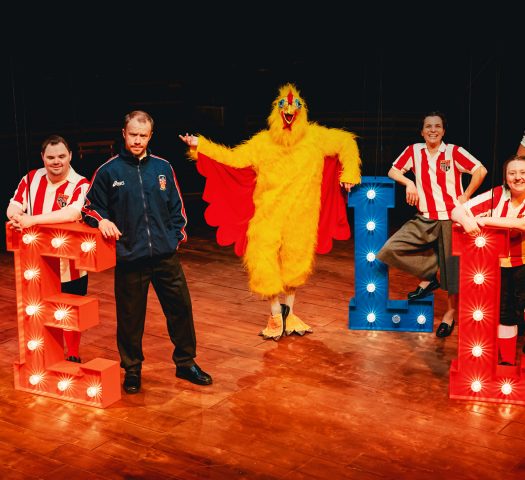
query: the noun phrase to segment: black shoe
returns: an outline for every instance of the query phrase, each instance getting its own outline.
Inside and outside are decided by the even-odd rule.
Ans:
[[[132,394],[139,393],[141,386],[141,373],[139,372],[130,371],[125,373],[125,376],[123,385],[124,391],[128,394]]]
[[[439,288],[440,284],[435,276],[425,288],[418,286],[415,291],[409,292],[407,295],[408,300],[414,300],[418,299],[423,298],[431,294],[431,292]]]
[[[499,363],[499,365],[506,366],[513,366],[515,365],[509,362],[503,361]]]
[[[176,366],[176,377],[180,378],[185,379],[195,384],[202,385],[208,385],[212,384],[212,377],[201,369],[196,363],[190,367]]]
[[[68,356],[66,359],[66,361],[74,362],[77,363],[81,363],[81,361],[80,357],[72,356]]]
[[[447,323],[443,322],[440,324],[436,332],[436,336],[441,338],[444,337],[448,336],[451,334],[455,324],[455,320],[453,320],[450,326]]]

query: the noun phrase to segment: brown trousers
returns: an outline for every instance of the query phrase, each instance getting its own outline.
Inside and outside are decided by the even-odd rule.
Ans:
[[[441,288],[452,294],[458,293],[459,275],[459,266],[458,257],[452,255],[451,250],[452,220],[434,220],[428,219],[419,214],[405,223],[396,233],[389,238],[377,255],[377,259],[390,266],[408,272],[420,279],[431,280],[437,272],[439,267]]]

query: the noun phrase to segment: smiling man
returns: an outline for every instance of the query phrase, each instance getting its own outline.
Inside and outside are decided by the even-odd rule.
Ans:
[[[72,154],[70,147],[63,137],[56,135],[52,135],[43,142],[41,149],[41,156],[44,167],[31,171],[22,178],[8,207],[7,214],[11,228],[22,230],[38,224],[52,224],[77,221],[81,219],[81,211],[89,184],[88,180],[75,172],[71,166]],[[87,272],[78,270],[71,266],[72,262],[67,259],[60,259],[61,292],[85,296],[87,292],[88,280]],[[63,330],[68,355],[66,360],[81,363],[79,354],[80,332],[68,330]]]
[[[454,316],[456,307],[458,288],[458,259],[451,254],[451,213],[456,205],[466,203],[481,184],[487,172],[481,163],[463,148],[443,141],[446,123],[445,116],[440,112],[430,112],[423,117],[421,135],[426,142],[409,145],[394,162],[388,174],[389,177],[406,187],[406,202],[418,209],[416,215],[402,226],[385,244],[378,254],[377,258],[388,265],[415,275],[421,281],[414,292],[408,293],[408,300],[415,300],[429,295],[439,287],[448,291],[448,309],[436,331],[437,337],[447,337],[452,331],[455,323]],[[463,172],[473,175],[468,186],[464,191],[461,179]],[[408,179],[405,174],[412,169],[415,181]],[[437,275],[438,267],[440,275],[439,281]]]

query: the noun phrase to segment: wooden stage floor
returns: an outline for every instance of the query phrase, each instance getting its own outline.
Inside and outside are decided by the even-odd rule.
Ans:
[[[139,395],[122,395],[122,400],[104,410],[17,391],[13,389],[13,366],[18,350],[12,253],[0,253],[0,459],[1,479],[345,479],[525,479],[525,407],[448,399],[448,377],[451,360],[456,358],[457,327],[449,338],[439,340],[434,333],[373,332],[348,330],[348,303],[353,294],[353,241],[338,242],[330,254],[317,257],[316,268],[307,285],[298,292],[295,312],[314,328],[313,335],[285,337],[278,342],[264,340],[257,334],[267,321],[268,305],[247,291],[247,276],[231,248],[218,247],[208,233],[191,237],[180,251],[193,302],[198,348],[197,362],[215,378],[212,387],[200,387],[176,378],[164,318],[155,295],[151,288],[144,341],[143,389]],[[117,360],[112,270],[90,275],[89,293],[100,298],[101,324],[83,334],[80,352],[84,362],[97,356]],[[403,298],[417,281],[398,271],[390,272],[391,298]],[[445,292],[436,293],[435,327],[446,307]]]

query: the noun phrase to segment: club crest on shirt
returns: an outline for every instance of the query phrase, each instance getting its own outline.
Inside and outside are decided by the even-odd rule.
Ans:
[[[60,208],[63,208],[67,206],[67,202],[69,198],[69,196],[65,194],[61,193],[57,195],[56,201],[57,203]]]
[[[160,190],[166,190],[166,176],[164,175],[159,175],[158,178],[159,182]]]
[[[447,172],[450,170],[450,166],[451,160],[449,159],[442,159],[444,160],[440,160],[440,168],[442,171]]]

